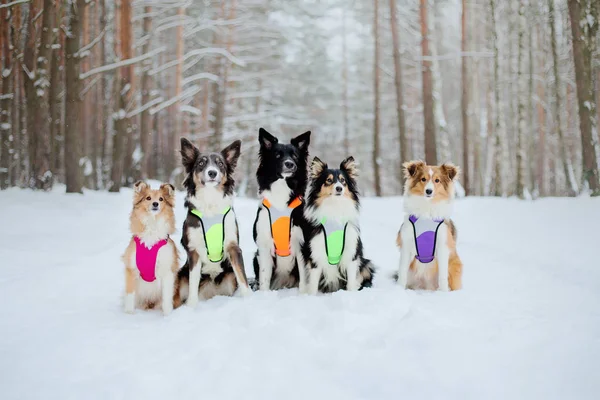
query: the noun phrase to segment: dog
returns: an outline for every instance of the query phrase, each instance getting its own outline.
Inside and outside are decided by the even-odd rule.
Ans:
[[[187,254],[187,261],[178,273],[175,286],[174,300],[175,308],[186,302],[188,306],[195,307],[200,299],[207,300],[217,295],[232,296],[238,291],[243,296],[250,292],[246,276],[242,254],[239,244],[239,228],[233,206],[234,173],[241,150],[241,141],[235,141],[218,153],[203,153],[187,139],[181,138],[181,150],[182,162],[186,175],[183,185],[187,191],[185,203],[187,214],[183,226],[181,243]]]
[[[440,166],[430,166],[422,161],[411,161],[403,164],[403,171],[406,179],[404,191],[404,200],[405,218],[397,237],[397,244],[401,251],[400,264],[397,279],[398,284],[404,288],[447,291],[460,289],[462,285],[462,263],[456,251],[457,232],[454,224],[450,218],[455,192],[454,183],[459,173],[459,168],[451,164],[444,164]]]
[[[316,156],[311,163],[306,202],[301,206],[302,216],[292,219],[292,246],[298,254],[298,262],[306,277],[306,286],[300,286],[300,293],[332,292],[342,289],[353,291],[372,286],[375,269],[371,261],[363,256],[363,245],[360,237],[359,218],[360,201],[356,181],[358,170],[353,156],[342,161],[338,169],[331,169]]]
[[[125,267],[125,289],[124,308],[126,313],[133,313],[135,308],[150,309],[161,303],[163,313],[167,316],[173,309],[173,296],[175,276],[178,269],[178,253],[176,245],[170,237],[175,231],[175,218],[174,214],[175,194],[174,186],[168,184],[162,184],[158,190],[152,190],[148,184],[142,181],[137,181],[134,186],[133,210],[130,215],[130,230],[133,235],[122,257]]]
[[[253,228],[253,237],[258,249],[253,260],[253,264],[255,275],[254,289],[269,290],[298,287],[301,279],[295,254],[290,247],[290,228],[291,220],[297,212],[297,208],[302,204],[307,182],[307,170],[308,150],[311,132],[306,132],[292,139],[289,144],[279,143],[279,140],[261,127],[259,133],[259,165],[257,169],[257,174],[260,202]]]

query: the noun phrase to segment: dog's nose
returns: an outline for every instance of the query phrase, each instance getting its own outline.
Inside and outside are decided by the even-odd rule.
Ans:
[[[209,170],[211,171],[208,171],[208,176],[212,179],[213,179],[217,176],[217,172],[213,170]]]
[[[152,203],[153,207],[157,208],[159,205],[159,203],[158,202],[154,202]]]
[[[286,161],[285,160],[284,165],[287,169],[291,169],[295,168],[295,164],[291,161]]]
[[[431,195],[433,192],[433,190],[431,189],[426,189],[425,192],[427,195]]]
[[[339,186],[337,186],[336,189],[337,192],[340,193],[343,191],[343,187]]]

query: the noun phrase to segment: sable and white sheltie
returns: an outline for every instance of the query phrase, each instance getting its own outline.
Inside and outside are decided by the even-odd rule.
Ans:
[[[238,139],[218,153],[209,153],[203,154],[188,140],[182,137],[181,142],[182,162],[186,176],[183,184],[187,192],[185,204],[187,215],[183,225],[181,242],[187,254],[187,261],[178,273],[175,287],[174,302],[176,308],[186,301],[190,307],[195,307],[200,298],[206,300],[218,295],[232,296],[238,288],[242,295],[250,292],[244,268],[242,252],[239,246],[239,233],[237,221],[233,206],[234,172],[241,149],[241,143]]]
[[[152,190],[146,182],[138,181],[134,186],[133,209],[130,216],[130,229],[133,236],[122,258],[125,265],[125,289],[124,308],[126,312],[133,313],[136,308],[150,309],[161,303],[164,315],[169,314],[173,308],[173,295],[175,275],[178,268],[178,252],[175,244],[169,236],[175,231],[175,221],[174,212],[175,194],[174,187],[169,184],[162,184],[159,190]]]
[[[359,197],[356,182],[358,171],[353,157],[349,157],[341,163],[339,169],[331,169],[323,162],[317,156],[311,163],[306,202],[302,207],[302,216],[292,219],[292,246],[298,254],[298,261],[301,266],[301,275],[305,274],[307,279],[301,279],[300,293],[316,294],[318,290],[324,292],[332,292],[340,289],[357,290],[371,286],[375,270],[371,261],[363,257],[363,245],[360,237],[359,218]]]
[[[404,200],[405,218],[397,237],[397,243],[401,250],[400,265],[397,278],[400,286],[404,288],[448,291],[461,289],[462,284],[462,263],[456,251],[457,233],[454,224],[450,218],[453,200],[455,195],[454,182],[459,172],[459,168],[451,164],[444,164],[440,166],[428,166],[422,161],[411,161],[403,164],[404,174],[406,178]]]
[[[259,141],[260,145],[259,156],[260,161],[257,172],[260,202],[255,221],[253,231],[254,240],[258,248],[253,261],[254,270],[256,279],[253,285],[255,289],[265,290],[298,287],[300,278],[295,253],[290,247],[290,222],[302,202],[307,182],[307,168],[308,148],[310,141],[310,132],[306,132],[292,139],[290,144],[279,143],[279,140],[261,127],[259,133]]]

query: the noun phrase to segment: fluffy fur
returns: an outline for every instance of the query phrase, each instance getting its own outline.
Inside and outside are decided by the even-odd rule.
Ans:
[[[308,149],[311,132],[306,132],[292,139],[289,144],[280,143],[278,139],[262,128],[259,131],[259,165],[257,171],[257,178],[261,203],[259,205],[253,229],[253,237],[258,249],[253,260],[255,276],[254,288],[262,290],[275,290],[283,288],[297,287],[303,277],[299,275],[298,266],[294,249],[290,249],[290,256],[280,256],[275,254],[275,247],[272,235],[269,211],[261,204],[265,199],[274,207],[281,210],[285,210],[293,200],[304,195],[307,183],[307,169]],[[297,214],[297,209],[292,212],[291,219]]]
[[[354,159],[349,157],[341,163],[338,169],[331,169],[315,156],[310,168],[311,173],[308,185],[306,203],[300,207],[301,215],[292,221],[292,246],[298,253],[298,262],[306,277],[306,284],[300,286],[300,291],[304,293],[315,294],[319,291],[324,292],[332,292],[340,289],[357,290],[371,286],[375,270],[370,260],[363,257],[363,245],[360,237],[359,218],[360,203],[356,182],[358,171]],[[335,220],[342,224],[346,223],[344,246],[340,264],[330,266],[326,251],[324,230],[321,222],[324,217],[330,220]]]
[[[147,183],[140,181],[134,185],[133,209],[130,216],[130,230],[133,235],[122,257],[125,267],[125,289],[124,308],[126,312],[133,313],[135,308],[150,309],[160,304],[165,315],[169,314],[173,308],[173,295],[175,275],[178,268],[178,253],[174,242],[169,236],[175,232],[175,219],[174,215],[175,193],[173,186],[169,184],[162,184],[158,190],[152,190]],[[159,249],[155,268],[156,280],[152,282],[147,282],[142,279],[136,264],[136,245],[133,237],[139,238],[142,243],[149,247],[166,238],[168,243]]]
[[[397,237],[397,243],[401,251],[400,265],[397,277],[398,283],[403,288],[447,291],[460,289],[462,285],[462,263],[456,251],[457,232],[454,224],[450,218],[453,200],[455,195],[454,183],[459,173],[459,168],[451,164],[444,164],[440,166],[430,166],[421,161],[411,161],[402,165],[406,179],[404,197],[405,218]],[[408,219],[410,215],[431,218],[443,218],[444,222],[438,231],[434,259],[431,263],[423,264],[415,258],[416,254],[415,234],[412,225]]]
[[[185,206],[189,211],[183,225],[181,242],[187,254],[187,261],[178,273],[175,287],[174,300],[175,308],[186,302],[190,307],[195,307],[199,299],[207,300],[217,295],[232,296],[238,290],[243,295],[250,292],[245,272],[242,254],[239,244],[239,231],[236,217],[233,207],[226,215],[223,222],[225,231],[223,260],[219,262],[209,261],[201,220],[190,211],[196,209],[206,217],[220,215],[225,208],[233,206],[234,173],[241,150],[241,141],[235,141],[220,152],[203,154],[188,140],[182,137],[181,142],[182,163],[186,174],[184,186],[187,191]]]

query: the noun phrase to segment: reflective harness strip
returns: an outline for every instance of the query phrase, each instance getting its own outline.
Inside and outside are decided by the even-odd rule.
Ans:
[[[222,215],[218,215],[211,217],[205,217],[198,209],[191,209],[190,212],[199,218],[203,231],[204,238],[206,245],[208,257],[211,262],[218,262],[222,261],[224,253],[224,243],[225,235],[224,224],[225,218],[231,209],[229,205],[227,208],[222,211]]]
[[[278,256],[286,257],[290,255],[291,218],[291,214],[294,209],[302,204],[302,199],[297,196],[288,206],[288,207],[282,210],[275,207],[265,198],[262,203],[268,212],[271,228],[271,232],[275,247],[275,251]]]
[[[326,250],[328,261],[330,265],[336,265],[340,263],[345,245],[345,238],[347,223],[342,224],[332,220],[328,220],[324,217],[321,221],[322,228],[324,233]]]
[[[156,280],[156,265],[158,252],[162,247],[168,243],[168,239],[164,239],[159,241],[149,248],[144,244],[141,241],[138,236],[134,236],[134,240],[136,245],[136,265],[143,280],[147,282],[152,282]]]
[[[409,220],[412,224],[414,233],[416,250],[417,254],[415,258],[422,263],[426,264],[431,262],[434,260],[437,237],[437,233],[440,227],[443,223],[445,219],[432,219],[423,217],[419,218],[413,215],[409,215]]]

